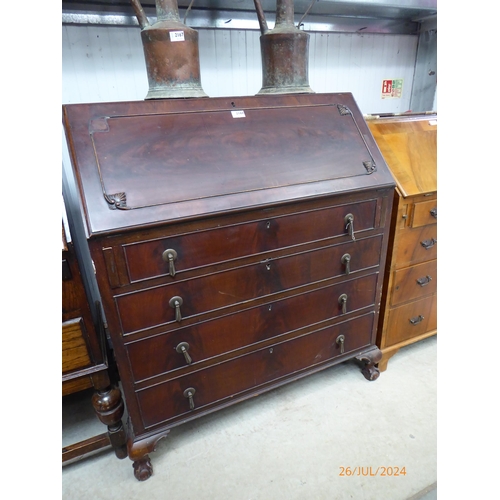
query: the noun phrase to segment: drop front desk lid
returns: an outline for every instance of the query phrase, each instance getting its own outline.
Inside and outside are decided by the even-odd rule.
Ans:
[[[405,197],[437,192],[437,113],[425,113],[394,116],[375,116],[367,118],[367,123],[396,181],[400,193]]]
[[[155,225],[250,208],[255,208],[337,193],[391,186],[395,183],[351,93],[221,98],[172,99],[149,101],[63,105],[63,118],[73,166],[79,186],[89,236]]]

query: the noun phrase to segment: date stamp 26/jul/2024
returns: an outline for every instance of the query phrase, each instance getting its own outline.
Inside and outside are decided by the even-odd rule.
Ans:
[[[407,476],[406,467],[390,466],[380,466],[376,467],[368,466],[361,466],[349,467],[339,466],[339,476],[351,477],[352,476],[369,476],[373,477],[377,476],[382,477],[388,477]]]

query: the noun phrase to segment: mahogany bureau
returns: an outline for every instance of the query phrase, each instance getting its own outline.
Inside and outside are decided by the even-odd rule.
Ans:
[[[386,369],[389,358],[402,347],[437,333],[437,114],[416,115],[380,117],[366,121],[397,183],[394,205],[385,282],[377,343],[382,352],[382,359],[377,366],[382,372]]]
[[[367,380],[377,379],[380,351],[376,345],[376,329],[395,183],[351,94],[345,93],[157,100],[153,101],[68,105],[63,107],[63,118],[86,223],[89,244],[128,412],[128,451],[137,480],[147,479],[152,472],[149,454],[172,427],[349,359],[358,361]]]

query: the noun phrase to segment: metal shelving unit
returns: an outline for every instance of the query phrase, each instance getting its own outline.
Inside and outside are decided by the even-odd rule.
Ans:
[[[420,24],[437,16],[437,0],[401,0],[392,3],[378,0],[345,0],[341,1],[327,0],[315,1],[311,7],[312,0],[296,0],[294,4],[297,22],[307,13],[303,20],[303,28],[309,31],[385,33],[414,34],[420,29]],[[188,15],[189,25],[195,28],[259,29],[253,0],[194,0]],[[62,0],[62,23],[72,24],[127,25],[138,25],[129,1],[124,0],[96,0],[90,1]],[[275,0],[262,0],[263,10],[269,14],[275,13],[276,4]],[[154,18],[155,2],[150,0],[143,0],[142,4],[147,14]],[[178,0],[181,17],[185,14],[192,0]]]

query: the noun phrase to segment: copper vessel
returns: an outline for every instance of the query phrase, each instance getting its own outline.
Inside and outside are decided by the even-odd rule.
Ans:
[[[258,94],[314,93],[308,83],[308,66],[309,34],[297,28],[294,24],[294,7],[293,0],[277,0],[275,27],[269,31],[260,0],[254,0],[262,36],[260,38],[262,62],[262,87]]]
[[[156,0],[157,21],[151,25],[139,1],[140,0],[130,0],[141,28],[141,36],[145,57],[149,86],[149,90],[145,99],[176,98],[207,97],[201,86],[198,37],[198,32],[180,21],[177,0]]]

